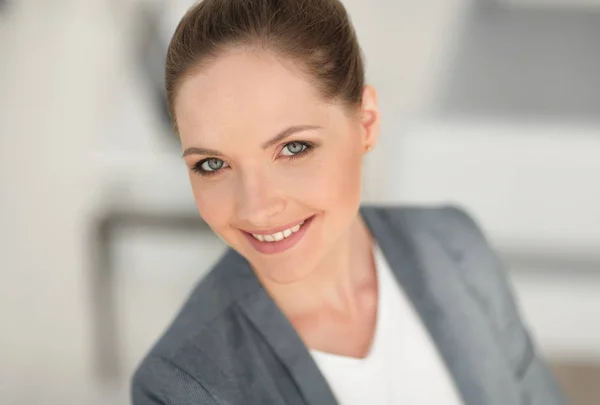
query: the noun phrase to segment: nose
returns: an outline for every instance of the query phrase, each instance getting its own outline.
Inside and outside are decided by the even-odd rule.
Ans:
[[[238,219],[242,222],[253,228],[266,228],[279,225],[275,222],[280,214],[284,212],[286,204],[285,199],[281,196],[280,189],[274,180],[268,174],[261,170],[252,170],[254,171],[244,173],[239,179],[237,202],[237,211]]]

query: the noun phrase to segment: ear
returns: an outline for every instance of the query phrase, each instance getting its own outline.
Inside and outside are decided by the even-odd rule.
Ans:
[[[362,140],[365,152],[370,150],[376,145],[380,130],[380,115],[377,100],[377,94],[375,88],[370,85],[366,85],[363,89],[361,109],[360,112],[360,118],[362,130]]]

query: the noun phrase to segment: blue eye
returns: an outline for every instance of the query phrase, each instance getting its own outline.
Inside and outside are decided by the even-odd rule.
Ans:
[[[224,164],[224,161],[215,158],[211,158],[203,161],[201,165],[201,168],[205,171],[209,172],[218,170],[222,168]]]
[[[203,175],[210,175],[215,174],[220,171],[224,168],[228,167],[227,163],[220,159],[214,158],[210,158],[199,161],[192,169],[192,170]]]
[[[284,156],[294,156],[306,151],[310,146],[310,145],[305,142],[296,141],[286,144],[282,149],[281,154]]]

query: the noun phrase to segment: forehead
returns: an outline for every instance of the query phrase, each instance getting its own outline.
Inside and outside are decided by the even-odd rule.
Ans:
[[[284,60],[264,51],[250,50],[234,50],[220,56],[206,68],[185,79],[175,101],[175,112],[181,137],[184,143],[207,137],[235,133],[273,132],[290,125],[305,124],[315,124],[319,121],[327,120],[330,106],[318,95],[316,88],[302,71],[294,66],[292,60]]]

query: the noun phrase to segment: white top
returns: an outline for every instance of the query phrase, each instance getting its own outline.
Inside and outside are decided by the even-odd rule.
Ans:
[[[368,355],[363,359],[347,357],[311,350],[311,354],[328,382],[340,405],[363,405],[367,404],[388,405],[438,404],[451,405],[462,404],[453,381],[430,336],[409,300],[398,283],[381,251],[375,245],[374,253],[379,289],[377,322],[372,346]]]

